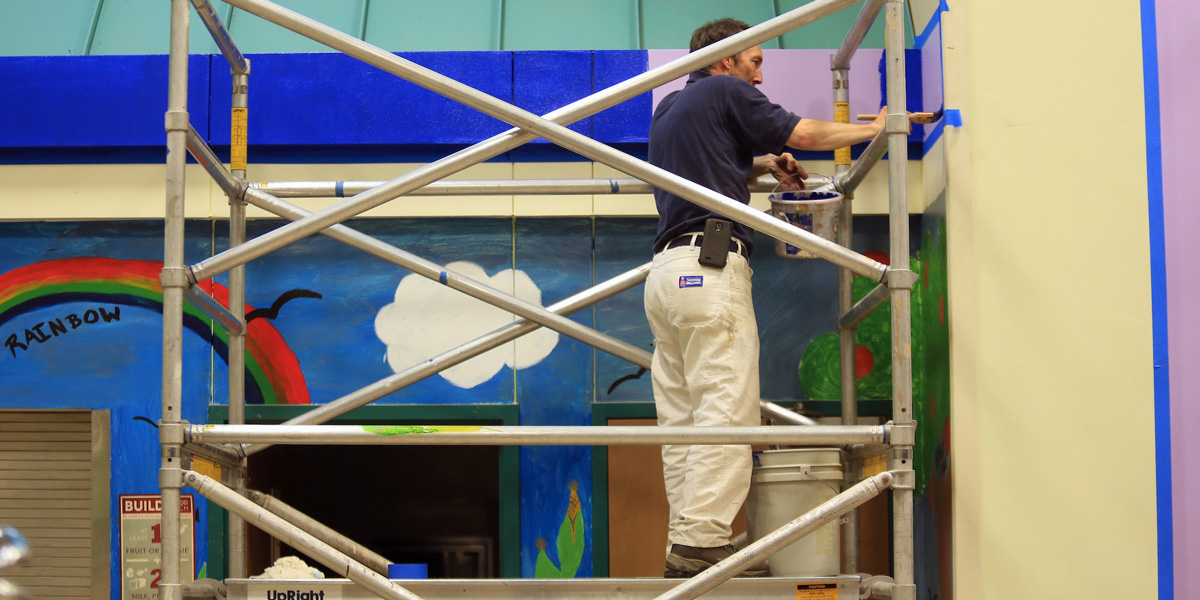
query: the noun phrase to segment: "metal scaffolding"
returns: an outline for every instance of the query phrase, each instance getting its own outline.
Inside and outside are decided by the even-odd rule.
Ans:
[[[838,599],[869,597],[915,599],[912,500],[915,479],[911,459],[915,428],[911,412],[910,287],[908,213],[903,0],[868,0],[832,61],[835,120],[848,122],[849,61],[881,9],[886,15],[887,124],[853,165],[848,148],[837,153],[831,184],[844,195],[838,243],[833,243],[570,130],[566,126],[724,58],[855,4],[858,0],[817,0],[540,117],[266,0],[225,0],[234,6],[515,126],[511,129],[388,182],[294,182],[251,185],[246,182],[246,116],[250,67],[207,0],[171,0],[164,268],[162,273],[164,317],[161,441],[162,556],[179,556],[180,488],[187,486],[229,511],[230,593],[245,576],[245,520],[328,566],[375,597],[408,600],[476,594],[488,597],[517,597],[526,586],[543,585],[538,597],[620,597],[695,598],[712,590],[715,597],[771,597],[780,593],[763,582],[727,581],[748,566],[844,515],[850,515],[842,541],[847,574],[839,577]],[[653,185],[839,265],[839,333],[842,347],[842,426],[824,426],[764,400],[763,413],[787,425],[767,427],[424,427],[425,435],[392,435],[362,427],[321,425],[341,415],[544,326],[649,369],[651,354],[566,318],[573,313],[642,283],[650,269],[648,263],[545,308],[523,301],[340,224],[347,219],[401,196],[450,194],[647,193]],[[244,487],[247,456],[276,444],[548,445],[783,444],[843,447],[847,468],[844,492],[690,580],[594,580],[572,584],[544,581],[505,584],[457,582],[453,590],[430,583],[399,584],[386,578],[387,560],[278,500]],[[519,316],[520,320],[312,410],[281,425],[244,425],[244,263],[318,232]],[[229,425],[192,425],[181,420],[183,302],[187,298],[229,333]],[[230,65],[234,81],[230,169],[226,168],[190,124],[186,106],[189,4],[193,5]],[[540,137],[625,173],[634,179],[544,181],[440,181],[455,173]],[[855,394],[854,327],[888,298],[892,308],[893,419],[883,426],[858,426]],[[184,262],[184,178],[187,152],[192,154],[230,198],[230,248],[191,266]],[[891,267],[849,250],[853,191],[885,153],[889,154]],[[892,489],[894,568],[891,578],[858,574],[856,507],[888,489]],[[215,593],[213,585],[183,585],[178,560],[163,560],[160,593],[165,600]],[[245,239],[247,202],[292,222],[251,240]],[[229,271],[229,309],[203,292],[196,284]],[[313,214],[281,199],[293,197],[337,197],[351,196]],[[863,478],[862,458],[887,451],[888,471]],[[881,283],[855,306],[851,289],[855,273]],[[223,465],[220,482],[192,469],[195,456]]]

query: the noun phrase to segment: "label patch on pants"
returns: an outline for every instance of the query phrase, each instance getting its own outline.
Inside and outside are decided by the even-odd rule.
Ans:
[[[703,287],[703,276],[681,276],[679,279],[679,288],[699,287]]]

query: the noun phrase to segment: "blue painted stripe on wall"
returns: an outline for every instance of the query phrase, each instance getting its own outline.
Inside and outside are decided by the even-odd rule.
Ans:
[[[923,152],[932,148],[943,133],[946,125],[946,120],[944,117],[935,123],[926,138],[923,148]],[[925,155],[922,153],[921,158]]]
[[[1148,210],[1149,216],[1153,321],[1153,350],[1155,403],[1156,457],[1158,568],[1159,600],[1174,600],[1173,504],[1172,499],[1169,359],[1163,194],[1157,40],[1155,0],[1141,0],[1142,43],[1144,72],[1147,157]]]
[[[165,147],[164,114],[167,107],[167,57],[163,55],[139,56],[88,56],[0,57],[0,80],[4,81],[4,93],[0,95],[0,149],[90,148]],[[193,126],[204,136],[208,131],[208,104],[209,56],[194,56],[189,59],[188,71],[189,85],[188,104]]]
[[[593,139],[606,143],[647,143],[649,120],[652,110],[652,92],[648,92],[599,113],[593,117]],[[645,50],[629,51],[604,50],[595,52],[593,56],[593,69],[594,75],[593,90],[601,91],[649,70],[648,54]]]
[[[250,87],[249,135],[252,161],[288,163],[353,162],[430,162],[509,128],[500,121],[442,97],[342,54],[249,54],[255,68]],[[165,137],[162,122],[166,101],[166,56],[92,56],[88,57],[0,57],[0,78],[12,82],[15,93],[0,95],[0,164],[133,164],[162,162]],[[494,96],[543,114],[648,70],[648,53],[642,50],[501,52],[413,52],[400,55]],[[231,79],[220,55],[199,55],[191,57],[189,103],[194,125],[224,160],[228,157]],[[574,129],[639,157],[644,157],[653,97],[647,92],[579,123]],[[552,144],[530,144],[494,159],[507,162],[587,160]],[[919,51],[908,51],[910,79],[908,102],[917,107],[921,100]],[[910,139],[910,158],[920,158],[925,151],[918,134]],[[827,160],[832,153],[804,153],[807,159]]]
[[[588,51],[522,51],[513,53],[513,104],[538,115],[543,115],[592,94],[593,76],[592,53]],[[569,125],[569,129],[581,134],[591,136],[592,130],[592,118],[588,117]],[[551,143],[539,137],[534,143],[545,144]]]
[[[507,124],[345,55],[334,53],[316,54],[273,54],[249,55],[253,67],[249,95],[249,139],[252,144],[287,146],[336,145],[470,144],[507,130]],[[413,52],[398,55],[509,103],[513,98],[513,64],[510,52]],[[227,69],[219,73],[215,67],[211,84],[212,128],[209,138],[214,145],[228,145],[232,83]]]

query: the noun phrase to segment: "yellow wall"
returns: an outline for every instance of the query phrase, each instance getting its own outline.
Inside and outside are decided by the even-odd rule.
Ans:
[[[1045,598],[1146,599],[1157,598],[1151,312],[1139,9],[1137,2],[1064,3],[1012,0],[1004,2],[954,2],[944,15],[947,107],[963,110],[964,127],[946,132],[953,423],[955,600],[1000,600]]]
[[[134,219],[162,219],[164,207],[165,165],[0,165],[0,215],[9,220]],[[366,214],[374,217],[455,216],[657,216],[651,194],[619,195],[575,196],[564,195],[447,197],[415,197],[393,201]],[[257,164],[249,163],[249,179],[254,182],[311,181],[377,181],[393,179],[423,164]],[[622,178],[629,177],[605,165],[587,162],[562,163],[486,163],[467,168],[452,179],[494,180]],[[186,206],[188,218],[229,218],[228,203],[222,191],[198,165],[188,165]],[[865,179],[856,192],[855,211],[860,214],[887,214],[887,167],[880,163]],[[926,205],[921,189],[921,162],[910,160],[910,212],[922,213]],[[317,210],[333,203],[335,199],[289,199],[306,210]],[[832,161],[806,162],[806,167],[811,173],[832,174]],[[755,194],[752,206],[764,210],[770,207],[765,194]],[[252,207],[247,212],[251,218],[270,215]]]

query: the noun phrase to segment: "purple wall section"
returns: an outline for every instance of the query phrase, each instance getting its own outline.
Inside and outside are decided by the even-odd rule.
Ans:
[[[825,120],[833,120],[833,113],[829,57],[832,51],[812,50],[764,50],[763,77],[764,83],[758,87],[773,101],[800,115]],[[850,115],[879,112],[881,92],[878,67],[883,51],[878,49],[860,49],[851,60],[850,80],[851,100]],[[650,70],[687,54],[686,50],[648,50]],[[654,107],[666,95],[683,87],[687,78],[682,78],[657,88],[653,91]],[[814,86],[822,93],[813,93]]]
[[[1195,476],[1195,465],[1200,462],[1200,438],[1190,430],[1190,425],[1200,421],[1200,368],[1200,313],[1196,309],[1196,298],[1200,296],[1200,271],[1194,259],[1200,254],[1200,239],[1195,230],[1200,221],[1200,207],[1192,163],[1200,154],[1200,118],[1193,106],[1200,93],[1200,78],[1196,77],[1195,60],[1200,54],[1200,38],[1194,34],[1200,26],[1200,6],[1191,0],[1158,0],[1156,4],[1161,121],[1164,221],[1169,331],[1171,422],[1175,587],[1175,598],[1200,598],[1200,570],[1194,569],[1200,562],[1200,481]]]

